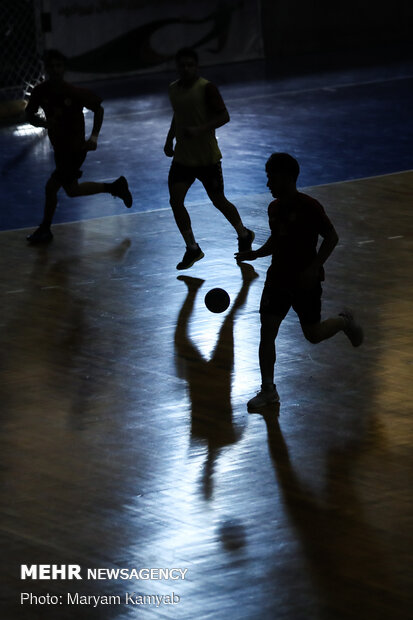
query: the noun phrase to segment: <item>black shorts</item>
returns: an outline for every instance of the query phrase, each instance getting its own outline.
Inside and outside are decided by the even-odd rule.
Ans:
[[[78,151],[63,151],[65,150],[54,151],[54,157],[56,165],[56,168],[52,174],[53,178],[57,180],[63,187],[70,184],[82,176],[82,172],[80,169],[86,157],[87,153],[85,149]]]
[[[310,325],[320,322],[321,318],[321,305],[322,287],[319,283],[311,289],[307,290],[296,288],[289,288],[281,286],[272,286],[265,284],[261,299],[260,308],[260,313],[275,315],[278,317],[285,318],[291,306],[298,316],[301,324],[306,325]]]
[[[200,180],[208,194],[213,193],[220,193],[224,191],[224,186],[221,162],[212,165],[204,166],[187,166],[174,161],[173,161],[170,168],[168,179],[168,185],[170,189],[177,183],[184,183],[188,188],[193,184],[196,179]]]

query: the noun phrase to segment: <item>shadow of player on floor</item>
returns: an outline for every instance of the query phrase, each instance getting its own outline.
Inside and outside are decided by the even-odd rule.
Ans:
[[[187,381],[191,406],[191,438],[203,440],[207,446],[207,456],[203,470],[202,487],[205,499],[210,499],[212,492],[212,478],[217,457],[223,448],[236,442],[240,439],[242,432],[233,422],[233,411],[231,401],[231,389],[234,360],[234,322],[237,311],[245,304],[249,288],[252,282],[258,275],[250,265],[240,264],[242,284],[238,294],[222,323],[214,349],[209,359],[205,358],[193,342],[189,334],[189,324],[197,294],[205,280],[181,275],[177,278],[187,285],[187,294],[178,317],[175,334],[175,343],[177,374]]]
[[[384,620],[389,617],[401,619],[407,617],[402,610],[405,602],[397,596],[398,589],[386,561],[386,555],[379,530],[370,523],[366,509],[357,491],[357,479],[358,459],[362,457],[369,443],[362,441],[348,445],[346,449],[330,450],[326,454],[325,492],[316,493],[303,481],[291,462],[287,445],[280,428],[278,417],[270,414],[263,416],[266,424],[269,451],[273,467],[289,520],[301,545],[304,561],[316,595],[320,620],[329,620],[333,618],[350,618],[360,620],[367,618]],[[274,556],[274,569],[277,575],[279,558]],[[309,611],[305,618],[314,618]]]

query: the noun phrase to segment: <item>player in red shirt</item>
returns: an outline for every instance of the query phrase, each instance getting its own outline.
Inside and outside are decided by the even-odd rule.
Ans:
[[[281,323],[292,306],[298,316],[304,336],[312,343],[318,343],[343,331],[354,346],[360,346],[363,340],[363,329],[355,322],[352,312],[348,310],[342,311],[338,316],[321,321],[321,283],[324,279],[324,264],[338,243],[338,237],[333,225],[319,202],[313,198],[297,191],[296,182],[299,172],[298,162],[290,155],[285,153],[273,153],[266,163],[267,185],[275,199],[268,207],[268,212],[271,235],[260,249],[236,253],[236,259],[243,261],[272,255],[272,261],[268,270],[260,306],[261,330],[259,350],[259,358],[262,384],[259,393],[248,402],[248,408],[252,409],[280,401],[274,382],[275,340]],[[323,241],[317,250],[319,235]]]
[[[56,168],[46,184],[44,213],[43,220],[38,229],[26,238],[32,244],[49,242],[54,237],[50,229],[57,204],[57,193],[62,186],[67,195],[71,197],[105,193],[109,193],[122,199],[126,207],[132,207],[132,198],[126,179],[122,176],[112,183],[92,182],[79,183],[78,180],[82,174],[80,168],[86,157],[88,151],[96,150],[98,137],[102,125],[104,112],[101,102],[101,98],[89,90],[74,86],[64,81],[66,58],[57,50],[49,50],[44,57],[44,65],[48,79],[34,88],[26,108],[26,119],[32,125],[46,128],[53,148]],[[85,140],[85,124],[83,111],[84,107],[92,111],[94,115],[92,132],[89,139]],[[45,118],[41,118],[37,113],[39,108],[43,109]]]

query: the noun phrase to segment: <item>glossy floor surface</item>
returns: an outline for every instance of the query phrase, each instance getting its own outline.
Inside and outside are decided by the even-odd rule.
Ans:
[[[48,247],[25,247],[25,229],[0,232],[2,314],[0,368],[2,499],[0,517],[2,619],[145,618],[233,620],[409,620],[412,608],[412,436],[412,205],[413,172],[386,170],[395,174],[309,187],[306,191],[320,200],[336,226],[341,241],[327,264],[323,316],[336,314],[344,306],[354,307],[365,330],[365,344],[355,350],[343,334],[316,346],[305,341],[294,313],[289,314],[279,333],[276,378],[282,404],[261,414],[247,413],[246,403],[258,387],[259,300],[269,259],[238,267],[232,258],[237,245],[233,231],[200,193],[201,200],[191,204],[194,229],[206,257],[183,275],[174,269],[184,250],[169,209],[143,212],[121,210],[115,215],[55,225],[53,242]],[[236,201],[246,225],[256,230],[256,247],[268,237],[266,208],[270,198],[261,183],[259,191],[245,191]],[[87,579],[87,569],[187,569],[184,579],[151,579],[127,580]],[[72,564],[81,566],[83,580],[20,580],[20,564]],[[206,291],[220,285],[232,296],[229,310],[217,316],[208,312],[202,302]],[[267,135],[257,168],[274,145]],[[125,130],[122,151],[136,156]],[[104,209],[106,196],[93,198]],[[15,178],[7,176],[9,197]],[[88,197],[75,208],[87,209]],[[145,191],[158,191],[156,180]],[[48,594],[57,598],[42,604]],[[21,602],[22,592],[32,597]]]
[[[269,79],[262,63],[203,69],[201,73],[218,84],[231,116],[231,122],[217,131],[222,157],[227,195],[232,199],[265,191],[264,162],[273,151],[288,151],[299,160],[302,168],[300,182],[303,187],[396,172],[412,168],[411,145],[413,141],[411,114],[413,95],[413,61],[394,62],[385,65],[305,74],[284,75]],[[169,207],[167,180],[170,161],[162,152],[171,119],[171,110],[167,95],[167,84],[176,76],[162,74],[154,77],[119,83],[96,83],[90,86],[104,98],[105,117],[97,151],[89,154],[83,168],[83,180],[112,180],[123,174],[128,178],[134,197],[134,212],[151,211]],[[0,127],[0,166],[2,206],[0,213],[0,230],[37,225],[41,219],[45,183],[54,166],[52,152],[46,135],[26,125]],[[94,197],[81,201],[68,198],[62,192],[55,222],[66,222],[117,214],[120,208],[116,201]],[[203,188],[194,185],[188,195],[189,204],[195,204],[204,200]],[[91,115],[87,114],[86,125],[91,129]]]

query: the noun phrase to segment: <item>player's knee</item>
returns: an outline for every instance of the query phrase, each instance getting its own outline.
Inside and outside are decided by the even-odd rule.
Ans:
[[[184,209],[184,205],[183,201],[175,199],[176,198],[170,198],[170,205],[173,211],[176,212],[182,211]]]
[[[307,341],[311,343],[312,344],[318,344],[321,340],[320,334],[319,334],[317,329],[312,327],[310,328],[306,327],[305,329],[303,326],[303,333]]]
[[[56,181],[52,178],[50,178],[47,182],[45,188],[45,190],[47,197],[52,197],[56,195],[59,189],[60,185],[56,183]]]
[[[215,207],[221,211],[227,209],[231,206],[229,202],[226,198],[223,193],[219,193],[217,194],[210,194],[210,199],[212,203]]]
[[[68,197],[75,197],[79,195],[79,187],[77,183],[72,183],[74,184],[66,185],[64,187],[65,193],[66,193]]]

